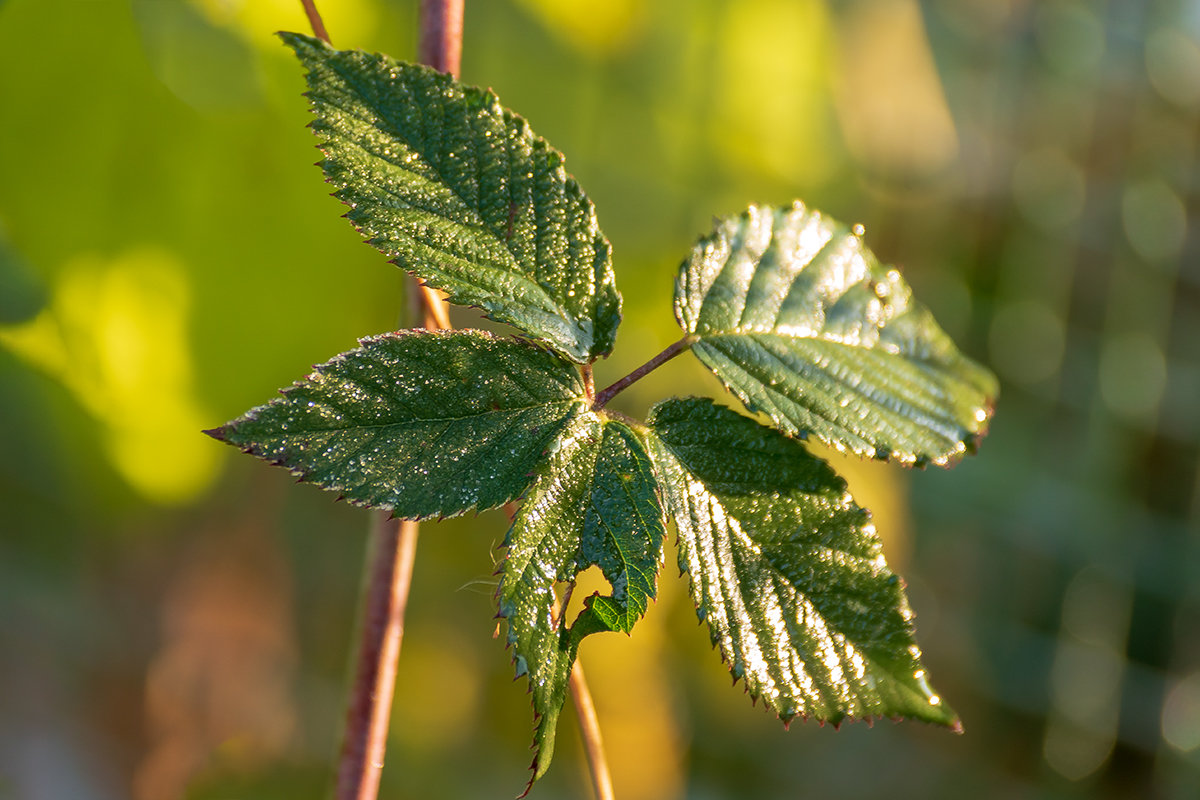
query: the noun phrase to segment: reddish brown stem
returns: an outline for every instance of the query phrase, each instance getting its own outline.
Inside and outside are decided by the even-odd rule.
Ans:
[[[419,525],[405,520],[394,526],[377,514],[373,519],[359,655],[338,776],[336,800],[376,800],[384,756],[398,658],[403,637],[403,623],[414,562]],[[421,0],[418,60],[456,77],[460,75],[464,0]],[[612,800],[613,792],[594,705],[581,667],[577,661],[570,676],[570,688],[576,707],[597,800]],[[420,314],[427,330],[450,329],[446,302],[439,292],[422,284],[418,291]],[[302,0],[315,36],[330,42],[312,0]],[[589,366],[585,373],[589,397],[594,393]]]
[[[357,659],[340,755],[335,790],[335,800],[376,800],[382,772],[398,658],[403,638],[403,626],[415,558],[418,530],[416,522],[390,520],[382,511],[371,515]],[[313,0],[302,0],[313,34],[327,43],[332,44]]]
[[[464,6],[464,0],[422,0],[420,7],[420,37],[418,45],[418,57],[419,61],[456,77],[460,75]]]
[[[464,0],[421,0],[419,12],[418,60],[442,72],[448,73],[456,77],[460,76],[464,6]],[[448,307],[443,295],[430,287],[421,284],[420,288],[424,310],[425,327],[431,330],[451,328],[448,312]]]
[[[327,44],[331,44],[331,41],[320,14],[315,5],[315,0],[300,0],[304,9],[314,36],[322,40]]]
[[[398,659],[403,639],[405,613],[412,578],[419,527],[415,521],[392,522],[379,512],[372,516],[358,656],[338,771],[335,800],[376,800],[384,759]],[[431,13],[431,18],[458,22],[454,25],[443,24],[434,31],[423,26],[420,47],[423,62],[457,74],[461,50],[462,0],[422,3],[423,19],[429,7],[444,9],[440,13]],[[450,328],[445,300],[434,290],[421,285],[415,295],[419,298],[418,314],[426,328],[433,330]],[[330,42],[313,0],[302,0],[315,36]]]
[[[598,719],[581,663],[577,658],[572,668],[569,685],[576,710],[582,738],[591,773],[593,787],[596,800],[614,800],[613,786],[606,758]]]
[[[602,408],[615,396],[629,386],[669,360],[673,358],[694,344],[695,340],[690,337],[686,337],[674,343],[643,365],[606,388],[597,395],[593,407],[598,410]]]
[[[583,380],[586,399],[591,402],[595,402],[595,389],[593,369],[591,364],[586,364],[580,367],[581,376]]]
[[[339,800],[374,800],[377,796],[383,764],[398,658],[403,636],[403,626],[416,550],[418,525],[414,522],[389,520],[384,512],[375,512],[372,516],[357,665],[339,764],[335,797]]]

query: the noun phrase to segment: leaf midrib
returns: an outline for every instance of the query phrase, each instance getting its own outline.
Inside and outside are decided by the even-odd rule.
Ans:
[[[281,438],[301,437],[312,434],[365,430],[373,430],[400,427],[423,423],[456,422],[469,419],[485,418],[491,415],[513,412],[520,412],[536,409],[549,408],[560,405],[568,405],[581,402],[586,402],[586,398],[579,397],[549,403],[510,407],[498,409],[489,409],[476,414],[457,416],[416,418],[408,421],[373,424],[365,424],[334,428],[308,428],[301,432],[284,434]]]
[[[613,533],[613,527],[607,523],[606,516],[595,504],[595,491],[590,491],[589,496],[589,507],[604,528],[609,539],[613,542],[618,554],[622,570],[626,577],[626,588],[624,600],[618,600],[614,594],[609,597],[622,608],[623,616],[628,624],[631,616],[631,597],[629,576],[634,572],[643,578],[648,575],[637,566],[622,545],[621,538]],[[619,480],[620,488],[626,497],[628,505],[636,516],[642,530],[649,531],[653,529],[643,516],[637,499],[624,482]],[[595,478],[595,471],[599,466],[599,453],[592,477],[592,485],[594,490]],[[636,467],[637,456],[630,447],[630,455]],[[629,625],[635,624],[642,614],[638,614]],[[625,437],[618,428],[615,435]],[[631,430],[630,435],[639,443],[635,435]],[[646,593],[647,600],[652,597],[651,593]],[[646,581],[653,587],[653,580]],[[605,424],[621,424],[610,422]]]
[[[945,404],[925,402],[924,407],[913,400],[889,394],[881,398],[873,397],[858,385],[850,383],[815,362],[810,362],[814,368],[846,392],[860,397],[902,421],[909,421],[909,413],[895,406],[900,403],[923,413],[927,419],[923,424],[931,434],[952,443],[960,441],[971,432]],[[969,384],[949,373],[937,370],[933,364],[899,354],[888,354],[919,367],[931,383],[935,400],[953,392],[940,384],[942,379],[954,380],[974,391]],[[775,336],[786,342],[793,340],[806,340],[829,344],[853,351],[855,346],[814,337],[793,337],[771,333],[721,334],[710,339],[744,340],[756,336]],[[796,404],[796,398],[755,374],[748,365],[734,359],[726,354],[726,358],[731,358],[744,373],[763,386],[766,391]],[[809,408],[809,414],[814,414],[828,423],[846,430],[851,430],[845,423],[835,421],[842,418],[841,414],[828,415]],[[808,380],[800,378],[810,391],[819,392],[833,406],[840,406],[830,394]],[[780,360],[779,356],[756,342],[765,354],[787,372],[793,372],[790,366]],[[862,429],[852,432],[864,442],[868,442]],[[901,433],[893,424],[893,434]],[[872,348],[861,348],[875,353]]]
[[[734,329],[704,333],[698,332],[692,333],[701,341],[719,339],[744,339],[756,337],[775,337],[785,341],[809,341],[851,352],[862,351],[881,354],[908,362],[928,372],[931,378],[937,376],[947,376],[969,386],[968,382],[955,377],[940,368],[940,362],[933,358],[918,356],[891,350],[881,344],[867,345],[850,344],[818,334],[806,336],[789,334],[774,330],[761,330],[757,329],[741,330]]]

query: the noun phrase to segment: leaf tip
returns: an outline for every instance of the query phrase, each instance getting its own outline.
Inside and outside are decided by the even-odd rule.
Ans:
[[[535,755],[530,765],[529,770],[531,773],[529,780],[521,794],[517,796],[516,800],[521,800],[529,794],[537,778],[538,757]]]
[[[325,43],[318,39],[300,33],[280,30],[275,33],[283,42],[283,43],[295,51],[299,56],[302,51],[310,51],[323,47],[329,47]]]
[[[202,433],[218,441],[227,442],[228,426],[225,425],[214,428],[201,430]]]

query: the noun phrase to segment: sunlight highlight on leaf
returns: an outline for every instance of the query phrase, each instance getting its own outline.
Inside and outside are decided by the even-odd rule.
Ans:
[[[764,412],[785,433],[802,437],[811,432],[827,444],[862,456],[892,459],[908,464],[945,464],[971,450],[985,431],[999,385],[989,371],[962,355],[924,307],[916,302],[898,270],[882,266],[862,242],[861,228],[853,230],[797,202],[789,208],[751,206],[744,214],[718,221],[714,233],[701,239],[681,268],[676,287],[676,318],[692,341],[692,350],[751,410]]]
[[[824,462],[810,455],[799,442],[706,399],[672,399],[658,404],[651,413],[649,447],[657,478],[678,531],[680,567],[690,575],[696,609],[735,677],[787,722],[798,716],[838,722],[845,718],[906,717],[957,727],[957,716],[929,685],[913,635],[912,616],[900,579],[888,568],[870,516],[847,494],[845,484]]]

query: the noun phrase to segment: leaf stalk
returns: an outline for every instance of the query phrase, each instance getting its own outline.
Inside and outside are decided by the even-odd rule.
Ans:
[[[614,397],[629,386],[644,377],[652,371],[692,346],[696,342],[696,337],[688,335],[673,343],[647,362],[624,377],[615,382],[597,394],[593,406],[593,410],[600,410]]]
[[[573,665],[569,681],[570,691],[576,711],[591,775],[596,800],[614,800],[612,781],[606,758],[603,741],[596,712],[581,663],[578,658]]]
[[[595,402],[595,387],[593,369],[591,364],[585,364],[580,369],[581,375],[584,383],[585,395],[590,402]]]

